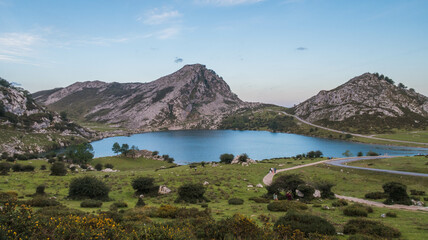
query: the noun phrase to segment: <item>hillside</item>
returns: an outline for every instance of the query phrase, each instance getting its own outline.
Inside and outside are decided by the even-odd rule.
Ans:
[[[428,124],[428,98],[412,89],[408,89],[402,84],[395,85],[391,79],[378,74],[365,73],[350,80],[344,84],[330,91],[321,91],[316,95],[292,108],[294,114],[310,122],[341,130],[363,133],[380,132],[385,132],[395,128],[424,129]]]
[[[62,116],[55,112],[50,111],[36,103],[31,96],[26,90],[12,86],[9,82],[0,78],[0,128],[2,133],[0,136],[0,152],[6,152],[10,154],[28,152],[34,153],[43,152],[52,149],[69,145],[74,142],[84,141],[95,136],[94,133],[80,126],[69,121],[64,115]]]
[[[204,65],[195,64],[185,66],[176,72],[151,82],[145,83],[107,83],[99,81],[78,82],[67,87],[38,92],[33,94],[35,100],[53,110],[58,111],[66,111],[71,118],[84,122],[101,122],[117,127],[123,127],[134,131],[149,130],[176,129],[215,129],[223,117],[239,109],[255,107],[260,104],[243,102],[230,89],[226,82],[212,70],[207,69]]]

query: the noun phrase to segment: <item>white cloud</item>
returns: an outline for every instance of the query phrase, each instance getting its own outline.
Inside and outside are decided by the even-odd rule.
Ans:
[[[176,10],[162,10],[155,8],[142,16],[137,18],[138,21],[142,21],[144,24],[151,25],[157,25],[161,24],[170,23],[171,21],[179,19],[182,15]]]
[[[4,33],[0,35],[0,61],[15,62],[28,63],[27,61],[28,57],[31,57],[34,53],[36,46],[44,40],[39,36],[27,33]]]
[[[174,27],[170,27],[172,28],[167,28],[160,31],[155,34],[156,37],[160,39],[169,39],[179,34],[181,30],[180,28]]]
[[[195,0],[196,3],[201,4],[207,4],[221,6],[231,6],[245,4],[251,4],[261,2],[265,0]]]

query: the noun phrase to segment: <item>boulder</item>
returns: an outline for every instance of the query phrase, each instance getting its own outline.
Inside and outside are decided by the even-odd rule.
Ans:
[[[167,186],[163,185],[159,186],[159,188],[158,193],[163,195],[165,194],[169,194],[171,191]]]
[[[318,190],[316,189],[313,195],[313,197],[318,198],[322,197],[321,196],[321,194],[320,190]]]
[[[261,188],[263,188],[263,185],[259,183],[259,184],[256,185],[256,187]]]
[[[209,182],[205,181],[204,181],[203,185],[209,185]]]
[[[255,187],[251,184],[247,185],[248,188],[252,188]]]
[[[300,191],[296,189],[296,194],[297,196],[302,198],[303,196],[304,198],[304,194]]]
[[[239,157],[242,155],[237,155],[231,162],[231,164],[240,164],[241,162],[239,161]],[[250,158],[247,158],[247,160],[248,161],[244,162],[248,164],[246,165],[256,163],[256,161]]]

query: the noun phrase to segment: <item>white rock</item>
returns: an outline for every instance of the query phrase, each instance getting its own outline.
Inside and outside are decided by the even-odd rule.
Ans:
[[[203,185],[209,185],[209,182],[205,181],[204,181]]]
[[[318,190],[316,189],[313,195],[313,197],[318,198],[322,197],[321,196],[321,194],[320,190]]]
[[[158,193],[163,195],[165,194],[169,194],[171,191],[167,186],[163,185],[162,184],[159,188]]]
[[[259,184],[256,185],[256,187],[261,188],[263,188],[263,185],[259,183]]]
[[[251,184],[247,185],[248,188],[252,188],[255,187]]]
[[[304,197],[304,194],[300,191],[296,189],[296,195],[299,197]]]

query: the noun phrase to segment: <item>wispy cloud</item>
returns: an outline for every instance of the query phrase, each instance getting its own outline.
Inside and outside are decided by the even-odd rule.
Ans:
[[[159,39],[169,39],[174,37],[180,33],[181,29],[182,28],[176,27],[170,27],[172,28],[167,28],[157,32],[153,35]]]
[[[151,25],[158,25],[162,24],[169,23],[178,19],[183,15],[176,10],[168,10],[155,8],[147,12],[142,16],[138,17],[137,20],[143,22],[144,24]]]
[[[181,58],[176,57],[174,61],[176,63],[182,63],[183,61],[183,59]]]
[[[266,0],[194,0],[195,3],[200,4],[214,5],[221,6],[230,6],[246,4],[251,4],[261,2]]]
[[[304,51],[309,49],[305,47],[299,47],[297,48],[296,49],[296,50],[300,51]]]
[[[0,35],[0,60],[2,61],[22,63],[29,63],[27,59],[34,54],[36,46],[44,41],[40,36],[28,33],[20,33],[14,32],[16,33],[4,33]]]

